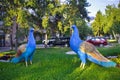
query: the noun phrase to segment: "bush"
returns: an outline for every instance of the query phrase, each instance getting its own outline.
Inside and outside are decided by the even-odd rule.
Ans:
[[[101,53],[102,54],[105,56],[115,56],[120,55],[120,45],[116,45],[116,46],[105,48],[98,48],[98,49]]]

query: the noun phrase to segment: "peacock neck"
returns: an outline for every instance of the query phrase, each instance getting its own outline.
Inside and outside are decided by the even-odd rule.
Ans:
[[[80,39],[78,29],[74,29],[74,31],[71,37],[70,42],[70,46],[72,49],[73,50],[76,52],[77,52],[79,48],[81,43],[82,43],[82,40]]]
[[[29,34],[28,41],[28,45],[32,45],[33,44],[34,45],[35,44],[35,40],[34,37],[33,32],[30,31]]]
[[[81,41],[79,34],[79,32],[77,28],[75,28],[73,33],[72,36],[75,36],[73,37],[77,39],[77,41]]]

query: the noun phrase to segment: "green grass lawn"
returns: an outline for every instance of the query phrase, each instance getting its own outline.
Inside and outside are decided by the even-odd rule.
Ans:
[[[37,49],[35,52],[33,59],[33,63],[31,66],[29,63],[28,67],[25,67],[25,63],[23,62],[17,63],[19,64],[8,63],[0,62],[0,80],[120,80],[120,68],[108,68],[102,67],[91,62],[87,61],[87,63],[85,67],[85,69],[80,69],[79,64],[80,66],[80,61],[77,55],[69,55],[64,53],[70,50],[69,48],[48,48],[46,49]]]

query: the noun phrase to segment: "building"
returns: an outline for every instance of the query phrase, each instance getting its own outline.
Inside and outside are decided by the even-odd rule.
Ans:
[[[0,47],[4,47],[5,45],[5,35],[3,31],[1,29],[0,32]]]

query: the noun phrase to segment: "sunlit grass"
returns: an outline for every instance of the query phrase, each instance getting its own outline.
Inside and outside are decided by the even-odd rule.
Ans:
[[[107,41],[110,43],[117,43],[117,40],[115,39],[108,39]]]
[[[33,63],[31,66],[29,63],[28,67],[25,67],[25,63],[23,62],[21,62],[17,64],[10,63],[6,63],[0,62],[0,80],[120,80],[120,68],[105,68],[95,64],[88,61],[87,62],[86,66],[85,64],[85,69],[82,69],[78,66],[80,66],[80,61],[77,55],[69,55],[64,53],[70,50],[69,48],[48,48],[46,49],[37,49],[35,52],[33,59]]]

